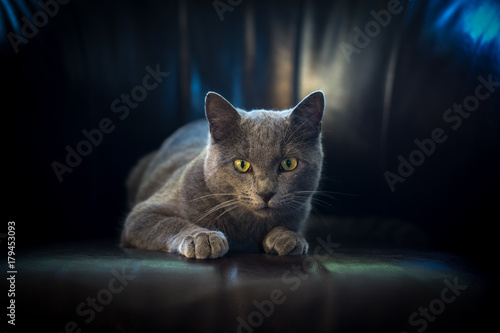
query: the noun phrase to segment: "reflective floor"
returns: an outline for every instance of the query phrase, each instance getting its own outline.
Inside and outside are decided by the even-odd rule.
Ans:
[[[443,332],[482,327],[493,319],[489,315],[499,308],[491,302],[498,297],[498,287],[494,286],[498,279],[478,270],[459,257],[444,253],[403,250],[346,249],[328,239],[311,246],[309,255],[282,257],[259,254],[231,253],[222,258],[213,260],[194,260],[167,253],[122,249],[111,243],[93,242],[60,245],[32,250],[19,255],[16,293],[18,328],[36,322],[39,327],[53,332],[104,331],[130,332],[177,331],[251,332],[255,331],[364,332]]]

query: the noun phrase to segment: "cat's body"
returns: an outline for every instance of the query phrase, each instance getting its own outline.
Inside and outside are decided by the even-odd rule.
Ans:
[[[144,157],[132,171],[127,183],[130,199],[133,207],[125,222],[122,238],[122,246],[179,253],[192,258],[214,258],[222,256],[229,250],[260,251],[277,254],[302,254],[307,252],[308,245],[304,238],[297,232],[309,215],[312,195],[317,188],[321,172],[322,154],[320,131],[324,105],[323,92],[316,92],[309,95],[295,108],[283,111],[256,110],[249,112],[233,108],[225,99],[214,93],[209,93],[206,98],[206,114],[208,121],[196,121],[181,128],[166,140],[160,149]]]

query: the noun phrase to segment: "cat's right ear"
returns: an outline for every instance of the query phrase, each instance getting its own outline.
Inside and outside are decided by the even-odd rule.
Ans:
[[[224,98],[220,95],[214,92],[208,92],[205,99],[205,111],[206,117],[209,123],[211,136],[215,142],[222,140],[230,136],[236,128],[239,123],[241,116],[235,108]]]
[[[294,109],[292,113],[292,121],[298,126],[308,130],[312,133],[319,133],[321,130],[321,123],[324,112],[325,106],[325,97],[322,91],[318,90],[311,93],[302,100]]]

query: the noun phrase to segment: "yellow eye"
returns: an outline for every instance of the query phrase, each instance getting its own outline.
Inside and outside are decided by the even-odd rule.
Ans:
[[[297,159],[293,158],[285,158],[281,163],[281,169],[285,171],[290,171],[294,170],[297,166],[298,164]]]
[[[240,159],[236,159],[234,162],[235,169],[243,173],[249,171],[251,165],[250,162]]]

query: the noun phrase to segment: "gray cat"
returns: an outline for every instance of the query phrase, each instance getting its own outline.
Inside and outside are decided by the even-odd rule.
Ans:
[[[229,249],[239,251],[264,251],[269,254],[287,255],[306,254],[308,250],[308,243],[298,231],[309,216],[312,197],[318,187],[323,159],[321,140],[321,123],[325,102],[324,94],[319,90],[307,96],[295,108],[282,111],[255,110],[249,112],[234,108],[224,97],[212,92],[208,93],[205,100],[205,112],[207,120],[199,120],[182,127],[169,137],[158,150],[142,158],[129,176],[127,183],[132,209],[125,221],[121,239],[121,246],[178,253],[187,257],[201,259],[222,257]]]

